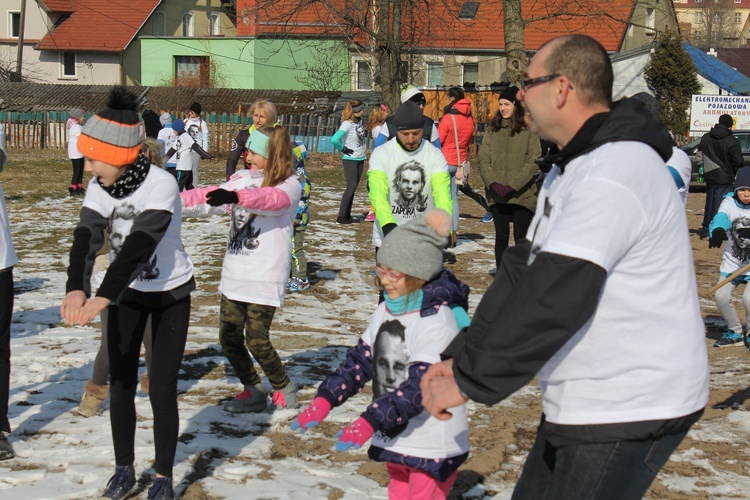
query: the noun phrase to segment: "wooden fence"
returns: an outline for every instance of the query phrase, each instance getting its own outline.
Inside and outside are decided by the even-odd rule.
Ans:
[[[6,147],[42,149],[66,149],[66,122],[69,115],[65,112],[47,112],[0,112],[0,122],[4,127]],[[340,118],[336,116],[311,115],[284,115],[279,117],[282,125],[286,127],[292,137],[305,143],[309,151],[332,152],[333,148],[329,140],[340,126]],[[209,127],[209,151],[220,154],[228,152],[231,142],[242,128],[249,126],[251,118],[244,115],[234,114],[210,114],[203,116]]]

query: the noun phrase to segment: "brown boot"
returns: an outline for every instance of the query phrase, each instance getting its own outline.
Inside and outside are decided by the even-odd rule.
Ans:
[[[90,417],[98,414],[102,403],[105,399],[109,397],[109,385],[99,385],[95,384],[89,379],[84,386],[84,394],[81,402],[75,413],[84,417]]]
[[[148,373],[145,373],[141,375],[140,380],[141,390],[147,394],[149,393],[149,380]]]

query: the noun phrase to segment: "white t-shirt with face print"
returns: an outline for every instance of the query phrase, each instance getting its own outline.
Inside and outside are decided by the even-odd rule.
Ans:
[[[137,279],[130,284],[130,288],[144,292],[165,291],[171,290],[189,281],[193,274],[193,265],[183,246],[181,238],[181,215],[182,205],[177,184],[171,174],[152,165],[142,185],[129,195],[121,199],[115,199],[103,190],[94,177],[90,182],[82,205],[109,219],[108,236],[110,243],[110,261],[113,261],[131,231],[135,218],[145,210],[161,210],[170,212],[172,216],[166,232],[158,244],[154,253],[149,260],[149,265]]]
[[[422,215],[428,210],[435,207],[432,193],[431,176],[439,172],[448,172],[448,167],[445,158],[440,150],[424,140],[418,149],[412,152],[407,152],[394,139],[373,150],[368,168],[373,171],[384,171],[388,179],[389,201],[393,215],[398,226]],[[376,247],[380,246],[383,236],[378,224],[373,224],[373,243]]]
[[[591,262],[608,272],[595,314],[545,365],[538,374],[546,419],[552,423],[576,425],[615,423],[676,418],[690,414],[705,406],[708,393],[708,368],[704,326],[701,317],[684,205],[675,193],[675,183],[664,162],[650,147],[638,142],[618,142],[603,145],[571,161],[562,173],[556,165],[545,180],[539,196],[536,213],[526,236],[532,241],[531,263],[539,252],[557,254]]]
[[[440,355],[459,332],[451,308],[442,306],[435,315],[424,317],[417,310],[395,316],[389,312],[385,303],[381,303],[376,310],[368,327],[360,338],[371,347],[373,359],[373,391],[376,397],[382,393],[395,391],[398,398],[398,388],[408,377],[408,371],[410,363],[421,362],[432,364],[442,361]],[[441,421],[424,412],[410,419],[405,429],[396,436],[389,437],[380,432],[375,433],[372,440],[373,445],[405,455],[423,458],[441,459],[459,455],[468,452],[468,425],[465,405],[448,409],[454,416],[446,421]]]

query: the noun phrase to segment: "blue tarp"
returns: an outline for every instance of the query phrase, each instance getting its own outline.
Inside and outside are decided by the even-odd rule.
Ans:
[[[691,57],[696,68],[698,74],[728,92],[734,94],[750,95],[750,79],[716,57],[710,55],[686,42],[682,42],[683,47]]]

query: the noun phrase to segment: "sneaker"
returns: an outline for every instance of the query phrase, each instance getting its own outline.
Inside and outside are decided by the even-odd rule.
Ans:
[[[346,225],[347,224],[352,224],[353,222],[353,220],[349,217],[337,217],[336,222],[338,224]]]
[[[705,239],[709,237],[709,233],[708,229],[702,228],[698,230],[697,229],[696,233],[700,239]]]
[[[302,279],[295,277],[291,277],[287,285],[287,291],[290,293],[296,293],[304,291],[310,288],[311,285],[308,279]]]
[[[170,500],[175,498],[171,477],[157,477],[152,485],[149,489],[147,498],[150,500]]]
[[[488,212],[482,217],[481,222],[492,222],[493,220],[493,216],[491,212]]]
[[[68,192],[70,197],[73,197],[77,195],[76,191],[76,187],[75,187],[72,186],[68,188]]]
[[[714,343],[714,347],[727,347],[743,345],[743,336],[741,333],[737,333],[731,330],[727,330],[727,331],[723,333],[722,337]]]
[[[364,220],[368,222],[374,222],[375,220],[375,215],[373,211],[370,211],[367,215]]]
[[[132,465],[126,466],[116,466],[115,474],[110,478],[105,491],[99,498],[102,499],[110,499],[115,500],[127,498],[129,494],[133,491],[137,484],[134,469]]]
[[[224,405],[224,410],[233,413],[251,413],[264,411],[268,406],[267,395],[263,386],[259,383],[254,386],[253,390],[246,389],[240,393],[233,399]]]
[[[15,457],[15,453],[5,434],[0,431],[0,461],[10,459]]]
[[[272,398],[273,404],[280,407],[294,409],[299,407],[299,404],[296,385],[294,383],[290,382],[287,386],[282,389],[274,391]]]

